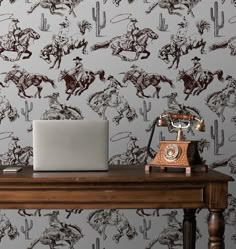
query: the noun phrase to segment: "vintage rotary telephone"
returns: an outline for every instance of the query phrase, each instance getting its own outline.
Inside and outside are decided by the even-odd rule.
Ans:
[[[152,127],[151,133],[148,144],[147,149],[148,155],[154,159],[151,162],[145,166],[145,171],[149,172],[153,166],[159,167],[161,170],[165,170],[167,167],[178,168],[184,168],[187,174],[191,174],[191,168],[196,166],[200,167],[204,171],[208,170],[207,169],[206,165],[203,164],[200,156],[198,150],[198,141],[185,140],[185,137],[183,133],[184,130],[187,130],[193,127],[197,130],[203,132],[205,131],[205,127],[204,120],[197,117],[189,113],[172,112],[164,112],[160,117],[156,119]],[[177,128],[177,135],[176,140],[166,140],[160,141],[160,147],[155,157],[152,156],[150,152],[150,147],[155,129],[156,126],[161,127],[167,127],[172,129]]]

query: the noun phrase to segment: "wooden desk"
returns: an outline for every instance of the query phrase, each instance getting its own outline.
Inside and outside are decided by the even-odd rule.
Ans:
[[[209,238],[208,249],[224,249],[224,230],[225,226],[224,221],[223,212],[227,205],[228,182],[234,180],[231,177],[212,170],[204,173],[194,173],[190,176],[186,176],[185,173],[177,172],[162,172],[154,170],[149,174],[145,174],[143,165],[137,167],[131,166],[127,167],[121,166],[113,168],[107,172],[60,172],[50,173],[40,172],[33,172],[32,167],[25,167],[21,172],[15,173],[4,173],[0,170],[0,209],[6,208],[24,209],[45,208],[184,208],[184,214],[183,224],[184,232],[184,249],[194,249],[196,238],[196,227],[195,210],[201,208],[209,208],[209,213],[208,224]]]

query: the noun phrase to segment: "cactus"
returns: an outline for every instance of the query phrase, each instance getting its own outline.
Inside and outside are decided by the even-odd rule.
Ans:
[[[30,224],[29,224],[27,219],[25,219],[25,227],[21,226],[21,232],[25,234],[25,239],[27,240],[31,239],[29,237],[29,232],[33,227],[33,220],[30,221]]]
[[[139,228],[139,230],[142,234],[143,232],[143,239],[147,240],[148,239],[147,235],[147,231],[151,229],[151,221],[150,219],[147,226],[147,222],[145,218],[143,220],[143,229],[141,225]]]
[[[27,101],[25,101],[25,109],[23,108],[21,108],[21,114],[25,116],[25,121],[29,121],[29,114],[33,109],[33,102],[30,103],[30,108]]]
[[[166,31],[168,27],[168,24],[165,24],[165,18],[162,17],[162,13],[160,13],[159,16],[159,24],[158,28],[157,26],[158,30],[162,31]]]
[[[95,8],[92,8],[92,17],[96,24],[96,36],[99,37],[101,36],[101,29],[105,28],[106,24],[106,14],[104,10],[103,13],[103,23],[101,23],[100,8],[100,4],[97,0],[96,5],[96,11]]]
[[[145,100],[143,102],[143,111],[142,108],[139,108],[139,112],[141,116],[142,115],[143,116],[143,120],[146,121],[148,121],[147,117],[147,113],[151,110],[151,102],[148,103],[148,107],[147,108],[147,104]]]
[[[47,18],[44,17],[44,13],[41,13],[41,26],[38,28],[42,31],[48,31],[50,27],[50,24],[47,24]]]
[[[218,2],[215,1],[214,4],[214,9],[213,11],[213,6],[210,10],[211,19],[214,23],[214,36],[217,37],[219,36],[219,30],[223,28],[224,26],[224,13],[225,12],[221,11],[221,22],[219,25],[219,17]]]
[[[219,137],[218,132],[219,134],[218,124],[218,120],[214,120],[214,127],[212,126],[210,127],[211,137],[214,141],[214,153],[215,155],[219,155],[219,148],[223,146],[224,144],[224,131],[222,128],[221,133],[221,142],[219,142]]]
[[[92,244],[92,249],[100,249],[100,239],[98,238],[96,238],[96,244]],[[103,249],[104,249],[104,248],[103,247]]]

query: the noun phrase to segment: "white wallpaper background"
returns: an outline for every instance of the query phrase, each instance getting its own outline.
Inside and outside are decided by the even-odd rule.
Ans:
[[[236,121],[236,75],[235,71],[236,49],[236,5],[234,0],[211,1],[207,0],[188,0],[184,2],[193,7],[188,15],[186,6],[180,5],[184,9],[169,10],[161,7],[161,0],[98,0],[56,0],[1,0],[0,13],[0,104],[1,129],[0,134],[0,164],[4,166],[10,163],[25,165],[32,163],[32,145],[31,120],[36,119],[97,119],[106,118],[110,120],[110,163],[130,164],[144,161],[142,156],[137,158],[129,146],[134,142],[141,154],[148,142],[149,134],[146,130],[157,116],[165,110],[179,110],[184,106],[189,110],[197,110],[206,123],[206,133],[195,132],[186,134],[189,139],[203,140],[202,156],[210,166],[222,172],[235,176],[236,170],[235,129]],[[0,210],[0,249],[31,248],[84,248],[88,249],[145,248],[169,248],[162,240],[163,236],[176,235],[175,244],[181,243],[181,232],[176,232],[181,225],[183,210],[26,210]],[[199,95],[185,94],[183,81],[176,78],[184,70],[191,75],[193,67],[193,57],[199,57],[203,72],[207,71],[206,81],[211,77],[208,71],[216,72],[208,86]],[[225,235],[226,248],[234,248],[236,241],[236,200],[235,183],[230,183],[229,208],[225,211],[226,229]],[[208,233],[206,224],[207,212],[202,209],[197,217],[199,231],[196,248],[206,247]],[[144,46],[136,46],[140,41],[135,34],[127,41],[130,18],[137,19],[135,25],[146,34],[158,35],[157,39],[149,38]],[[68,82],[73,88],[73,77],[80,77],[82,84],[86,83],[99,71],[87,89],[78,87],[72,94],[67,94],[65,80],[60,80],[60,75],[73,76]],[[160,138],[174,139],[176,135],[164,129],[157,129],[151,146],[155,151],[158,147]],[[159,84],[160,90],[158,99],[153,86],[145,88],[143,93],[151,97],[143,97],[142,92],[136,95],[138,87],[153,83],[160,78],[165,80]],[[122,51],[123,59],[113,53],[111,47],[118,47],[132,47],[130,52]],[[81,58],[84,69],[79,76],[74,71],[76,57]],[[135,56],[135,50],[144,48],[151,53],[146,59],[140,59],[148,53],[141,54],[137,60],[131,61]],[[93,50],[95,44],[101,44],[114,38],[118,36],[108,48]],[[203,34],[199,34],[196,24],[201,21],[208,23],[208,30],[204,30]],[[26,48],[33,54],[27,59],[22,58],[30,53],[24,54],[14,61],[21,50]],[[38,89],[30,84],[38,84],[42,87],[41,97],[28,97],[37,93]],[[137,87],[130,81],[122,82],[125,76],[136,77]],[[166,52],[171,62],[166,63],[160,57],[160,51]],[[86,51],[76,47],[80,41],[87,42]],[[83,22],[88,24],[83,35],[78,25]],[[27,40],[29,33],[39,34],[40,38]],[[168,68],[176,57],[180,58],[179,65]],[[29,29],[22,33],[11,26],[18,19],[17,25],[21,30]],[[47,53],[52,53],[50,64],[45,60]],[[54,59],[62,59],[58,69],[58,61],[52,69]],[[204,51],[195,47],[205,43]],[[126,38],[117,43],[117,39],[126,34]],[[70,24],[61,29],[63,21]],[[217,78],[223,71],[223,81]],[[87,79],[86,71],[93,71]],[[71,246],[66,241],[70,237]],[[175,245],[170,248],[183,248]],[[186,29],[184,25],[185,20],[188,24]],[[35,4],[35,9],[28,13]],[[179,47],[174,48],[174,41]],[[163,234],[165,228],[170,229]],[[47,45],[48,51],[43,50]]]

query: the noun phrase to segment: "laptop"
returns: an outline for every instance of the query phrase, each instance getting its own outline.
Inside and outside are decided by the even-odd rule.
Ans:
[[[90,121],[84,120],[33,120],[33,167],[34,171],[104,171],[108,170],[109,125],[109,121],[99,120]]]

